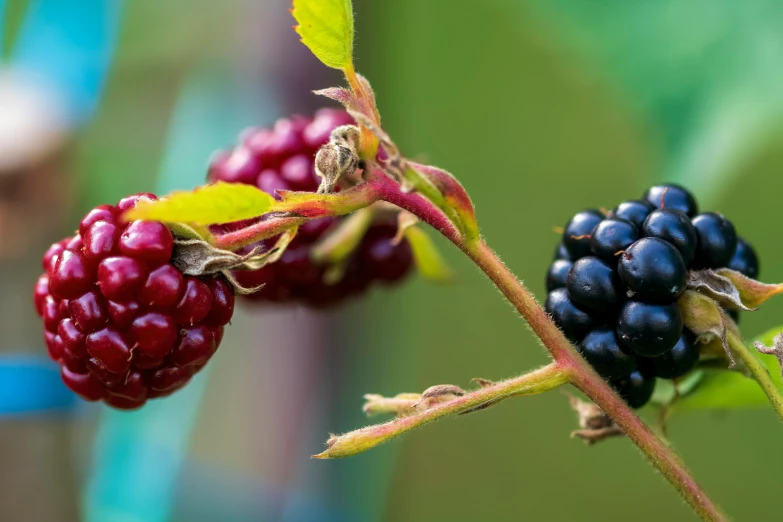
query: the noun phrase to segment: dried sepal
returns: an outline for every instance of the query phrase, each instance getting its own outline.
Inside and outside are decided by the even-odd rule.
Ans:
[[[783,372],[783,332],[774,337],[772,346],[766,346],[762,343],[758,341],[754,341],[754,345],[758,352],[768,355],[772,355],[776,357],[782,372]]]
[[[346,125],[335,128],[332,132],[329,142],[322,146],[316,154],[314,165],[316,174],[321,180],[317,193],[332,193],[339,182],[343,177],[353,174],[359,166],[360,160],[357,150],[360,138],[360,131],[356,126]]]
[[[231,271],[238,270],[257,270],[270,263],[277,261],[295,235],[297,229],[293,228],[284,232],[273,247],[268,249],[261,244],[245,254],[238,254],[231,251],[218,248],[203,239],[198,239],[175,237],[174,246],[171,262],[183,275],[199,276],[221,274],[231,285],[235,293],[241,295],[248,295],[258,291],[264,286],[245,287],[238,283]]]
[[[721,304],[724,308],[731,309],[749,311],[754,310],[744,305],[739,291],[731,279],[712,270],[689,271],[688,277],[687,288],[697,291],[711,298]]]
[[[569,402],[571,407],[577,414],[580,429],[571,432],[571,438],[579,438],[585,441],[586,445],[591,445],[606,439],[625,435],[621,430],[614,422],[600,407],[593,403],[588,401],[584,401],[572,395],[569,395]]]
[[[737,289],[741,300],[744,305],[750,308],[757,308],[767,300],[776,295],[783,293],[783,284],[768,284],[757,281],[735,271],[725,268],[723,268],[715,271],[718,275],[730,280]]]
[[[729,368],[733,368],[735,364],[727,339],[728,328],[735,332],[736,326],[722,310],[719,304],[713,299],[694,290],[686,290],[680,297],[677,303],[683,319],[684,325],[698,337],[700,342],[706,342],[714,338],[719,339],[729,362]]]

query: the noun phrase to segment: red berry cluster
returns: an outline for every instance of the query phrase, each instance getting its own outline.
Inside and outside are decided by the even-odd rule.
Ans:
[[[78,234],[50,246],[43,259],[44,273],[35,285],[34,298],[36,310],[44,322],[46,343],[50,357],[61,365],[61,379],[73,391],[88,401],[102,400],[114,408],[133,409],[141,406],[149,399],[166,396],[181,388],[206,364],[221,342],[224,326],[233,317],[234,297],[231,287],[220,278],[185,276],[170,263],[174,244],[172,234],[164,224],[151,221],[122,222],[120,216],[143,198],[156,199],[152,194],[139,194],[122,199],[116,206],[102,205],[89,212],[80,223]]]
[[[403,278],[412,267],[412,254],[409,246],[405,240],[396,245],[391,242],[396,233],[395,219],[375,221],[348,262],[344,275],[338,282],[331,284],[323,279],[328,266],[314,262],[311,258],[311,248],[343,218],[321,218],[304,224],[279,261],[256,271],[240,271],[235,273],[238,282],[247,287],[267,285],[248,297],[254,301],[285,303],[295,302],[315,307],[327,307],[362,292],[374,281],[393,283]],[[298,116],[279,120],[272,129],[256,128],[243,133],[240,143],[232,149],[216,153],[209,170],[209,180],[251,184],[272,195],[278,190],[317,191],[319,180],[315,173],[314,157],[319,148],[327,142],[333,129],[354,122],[345,111],[323,108],[311,119]],[[276,242],[276,237],[264,242],[270,247]]]

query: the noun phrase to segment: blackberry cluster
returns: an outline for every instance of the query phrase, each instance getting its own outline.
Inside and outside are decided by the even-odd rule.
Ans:
[[[364,291],[375,281],[390,284],[397,282],[408,274],[413,264],[410,246],[405,240],[395,245],[392,241],[397,231],[395,217],[377,218],[351,257],[341,279],[331,283],[325,280],[324,275],[329,267],[311,260],[311,248],[327,233],[344,218],[324,218],[310,221],[299,228],[298,234],[278,261],[255,271],[239,271],[234,274],[241,285],[248,287],[266,285],[248,298],[256,302],[299,303],[314,307],[327,307]],[[238,145],[230,150],[218,152],[210,164],[208,180],[251,184],[272,195],[278,190],[317,191],[319,180],[315,173],[314,157],[319,148],[327,142],[333,129],[354,122],[346,112],[333,109],[322,109],[311,119],[297,116],[277,121],[272,129],[256,128],[244,132]],[[278,238],[274,237],[264,241],[270,248]]]
[[[733,224],[721,214],[709,212],[699,214],[696,200],[685,188],[673,184],[652,186],[639,200],[623,202],[606,215],[594,209],[579,212],[567,223],[546,278],[547,291],[546,310],[586,359],[634,409],[643,406],[652,395],[656,378],[675,379],[688,373],[699,360],[699,348],[692,332],[685,328],[676,301],[685,289],[690,269],[713,269],[728,267],[755,279],[758,274],[758,259],[752,247],[737,235]]]
[[[166,396],[181,388],[206,364],[221,343],[224,328],[234,313],[234,295],[230,286],[220,278],[183,276],[170,262],[174,243],[171,232],[163,223],[150,221],[121,222],[120,216],[142,198],[156,199],[152,194],[138,194],[121,200],[116,206],[102,205],[92,210],[83,218],[75,235],[52,245],[43,257],[44,273],[35,284],[34,299],[36,311],[43,320],[49,356],[61,366],[61,377],[68,388],[88,401],[103,401],[110,406],[121,409],[136,409],[150,399]]]

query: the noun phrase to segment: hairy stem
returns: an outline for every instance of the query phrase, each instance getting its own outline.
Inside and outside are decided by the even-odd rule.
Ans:
[[[676,453],[654,434],[651,430],[578,353],[528,290],[480,238],[468,244],[453,227],[442,227],[441,222],[442,213],[431,204],[427,205],[413,198],[421,196],[403,193],[385,187],[384,199],[412,213],[441,232],[472,259],[517,310],[558,364],[568,368],[571,382],[604,410],[674,487],[702,519],[710,521],[726,521],[725,516],[697,483]]]
[[[509,397],[542,393],[551,390],[568,382],[568,370],[554,361],[546,366],[523,375],[484,387],[431,407],[423,411],[410,414],[384,423],[366,427],[338,436],[333,436],[327,443],[328,449],[312,458],[326,459],[347,457],[367,450],[416,428],[450,415],[468,412],[484,406],[491,405]]]
[[[310,220],[330,216],[340,216],[362,209],[381,199],[382,194],[378,186],[391,181],[383,181],[379,179],[358,185],[338,193],[313,195],[309,193],[282,191],[278,193],[283,198],[274,205],[270,215],[265,216],[262,220],[237,230],[216,235],[212,243],[217,247],[228,250],[235,250],[274,236]]]
[[[367,206],[378,200],[384,200],[410,212],[445,236],[473,260],[518,311],[555,360],[555,368],[606,412],[703,519],[710,521],[726,521],[725,517],[692,477],[689,471],[672,449],[654,434],[629,407],[577,352],[527,289],[479,237],[468,241],[443,212],[420,194],[403,191],[399,183],[376,169],[371,169],[366,175],[366,182],[342,193],[323,196],[323,201],[315,201],[310,197],[298,199],[295,193],[284,195],[280,209],[284,214],[271,216],[243,229],[218,236],[214,244],[222,248],[234,249],[275,235],[292,226],[326,215],[342,215]],[[429,410],[421,417],[399,419],[386,424],[364,429],[381,431],[361,439],[359,445],[366,449],[415,427],[459,410],[468,401],[475,398],[481,405],[488,400],[482,393],[492,393],[479,390],[476,395]],[[333,456],[343,456],[357,452],[340,454],[337,448]],[[337,439],[333,439],[326,454],[335,446]],[[377,442],[370,442],[375,435],[379,437]]]
[[[763,363],[742,341],[734,332],[728,332],[728,340],[731,351],[739,357],[744,363],[754,378],[765,393],[780,419],[783,420],[783,396],[771,377],[767,368]]]
[[[463,249],[496,285],[513,305],[557,361],[571,368],[571,383],[581,390],[606,412],[623,431],[641,450],[650,461],[666,478],[704,520],[727,520],[692,477],[688,469],[674,452],[661,440],[652,431],[608,385],[576,351],[524,286],[482,241]]]

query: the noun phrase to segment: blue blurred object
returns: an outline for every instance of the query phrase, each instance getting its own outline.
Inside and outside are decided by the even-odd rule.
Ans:
[[[101,95],[114,51],[121,18],[123,0],[82,0],[77,4],[60,0],[33,0],[30,4],[13,50],[11,65],[13,69],[33,76],[58,92],[65,102],[69,123],[82,124],[94,113]],[[4,1],[0,0],[0,12]]]
[[[182,477],[176,488],[177,503],[171,518],[173,522],[239,522],[280,520],[276,508],[284,500],[287,506],[284,521],[289,522],[357,522],[367,519],[359,518],[323,501],[313,491],[309,494],[299,491],[281,491],[254,477],[230,472],[218,467],[206,465],[196,461],[189,461],[183,466]]]
[[[93,457],[93,470],[85,496],[85,520],[89,522],[163,522],[170,519],[175,489],[188,448],[188,441],[197,417],[209,372],[209,366],[182,390],[170,397],[150,402],[141,411],[125,412],[106,409],[97,437]],[[204,180],[209,152],[233,140],[237,129],[262,119],[271,119],[273,106],[257,107],[259,99],[272,100],[272,96],[259,96],[261,88],[253,82],[234,82],[230,75],[209,70],[194,73],[187,83],[175,108],[157,190],[161,195],[176,189],[187,189],[201,184]],[[249,91],[237,92],[237,83],[241,83]]]
[[[64,102],[69,124],[84,123],[94,112],[99,101],[114,50],[120,19],[122,0],[83,0],[78,6],[59,0],[34,0],[29,4],[10,63],[12,71],[42,82]],[[75,399],[62,383],[55,365],[42,358],[19,356],[0,357],[0,418],[11,415],[67,411],[73,407]],[[4,15],[7,1],[0,0],[0,45],[3,41]]]
[[[18,355],[19,356],[6,356],[0,359],[0,420],[12,416],[42,413],[60,413],[72,410],[77,402],[76,396],[66,388],[60,379],[58,366],[52,362],[38,357]]]

